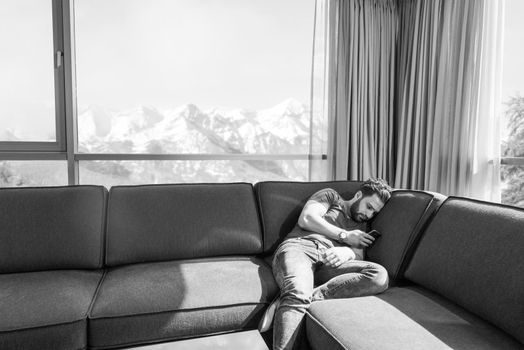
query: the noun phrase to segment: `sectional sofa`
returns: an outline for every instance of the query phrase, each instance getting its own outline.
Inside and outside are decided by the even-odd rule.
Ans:
[[[276,182],[217,184],[179,184],[112,187],[109,192],[102,186],[84,186],[0,189],[0,349],[111,349],[254,329],[268,304],[278,292],[268,262],[274,249],[294,225],[307,198],[318,189],[332,187],[348,199],[358,190],[359,182],[338,181],[334,182]],[[368,252],[368,259],[383,264],[390,274],[392,288],[377,296],[316,302],[312,304],[304,323],[305,336],[311,349],[524,349],[524,210],[495,204],[419,191],[398,190],[370,225],[384,234]]]

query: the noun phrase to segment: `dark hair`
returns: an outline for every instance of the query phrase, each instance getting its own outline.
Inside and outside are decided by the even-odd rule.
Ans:
[[[370,178],[363,183],[360,187],[360,191],[362,192],[363,196],[371,196],[377,194],[380,199],[385,203],[391,196],[392,189],[385,180],[378,178]]]

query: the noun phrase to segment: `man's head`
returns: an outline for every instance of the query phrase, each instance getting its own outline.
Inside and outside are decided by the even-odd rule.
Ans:
[[[385,180],[379,179],[369,179],[363,183],[360,188],[351,201],[352,203],[350,207],[350,214],[353,219],[358,222],[368,221],[379,212],[390,197],[392,189]]]

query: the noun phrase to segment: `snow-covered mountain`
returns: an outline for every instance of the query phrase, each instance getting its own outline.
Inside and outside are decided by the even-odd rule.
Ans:
[[[114,111],[92,106],[80,111],[78,121],[79,151],[89,153],[145,153],[164,154],[168,153],[261,154],[307,154],[309,150],[310,126],[309,112],[305,105],[294,99],[288,99],[273,107],[258,111],[239,109],[228,110],[216,108],[203,110],[192,104],[185,105],[171,110],[160,111],[152,107],[142,106],[133,110]],[[156,168],[141,169],[148,165],[143,162],[120,162],[120,169],[115,169],[115,163],[109,166],[108,162],[88,162],[85,170],[110,175],[115,172],[130,177],[127,182],[134,183],[132,177],[154,171],[154,175],[149,182],[198,181],[218,181],[232,179],[239,181],[256,181],[262,179],[307,179],[307,161],[205,161],[182,161],[156,162]],[[191,179],[183,176],[194,176]]]
[[[191,104],[171,110],[163,111],[144,106],[130,110],[115,112],[98,107],[90,107],[80,112],[78,120],[79,148],[80,152],[109,153],[255,153],[266,154],[299,153],[304,154],[308,152],[309,134],[309,115],[304,105],[293,99],[289,99],[274,107],[259,111],[241,110],[243,109],[227,110],[213,109],[204,111]]]

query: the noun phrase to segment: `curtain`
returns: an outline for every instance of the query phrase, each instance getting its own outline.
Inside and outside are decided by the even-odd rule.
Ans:
[[[472,181],[465,194],[477,198],[497,202],[501,202],[500,175],[500,161],[501,153],[500,124],[503,108],[501,96],[502,87],[503,46],[504,10],[504,1],[496,0],[484,1],[483,16],[484,20],[482,32],[482,48],[480,54],[480,81],[478,87],[479,102],[477,120],[477,128],[475,134],[475,147],[473,161]]]
[[[335,121],[334,142],[345,151],[335,152],[335,179],[363,180],[369,177],[379,177],[389,180],[393,173],[392,161],[394,147],[393,140],[394,93],[395,49],[397,30],[397,19],[396,0],[342,0],[337,2],[338,12],[338,37],[336,51],[336,75],[338,79],[334,85],[333,102],[336,106]]]
[[[448,195],[468,196],[495,201],[499,200],[499,135],[501,58],[502,48],[503,0],[317,0],[312,82],[312,106],[310,179],[315,180],[342,179],[361,180],[371,177],[382,177],[395,187],[435,191]],[[327,154],[327,160],[321,160],[318,154]]]
[[[324,151],[328,156],[327,162],[311,161],[310,178],[314,180],[329,179],[341,179],[360,180],[372,177],[393,178],[394,158],[394,94],[397,22],[396,0],[317,0],[312,88],[312,123],[311,154],[319,154]],[[323,172],[328,175],[323,178],[318,175]],[[318,137],[319,132],[328,137]]]
[[[399,16],[400,24],[398,48],[397,85],[396,99],[397,103],[395,187],[430,190],[449,195],[471,196],[486,199],[493,199],[498,179],[498,99],[500,89],[500,56],[501,14],[501,2],[494,0],[399,0]]]
[[[332,179],[333,157],[328,157],[324,160],[323,155],[332,155],[334,151],[330,133],[333,129],[332,106],[330,96],[330,86],[334,76],[333,71],[333,56],[329,54],[335,44],[336,33],[334,30],[334,19],[337,16],[333,13],[336,9],[329,0],[316,0],[315,5],[315,17],[313,41],[313,51],[310,108],[310,131],[309,154],[309,181],[323,181]]]

